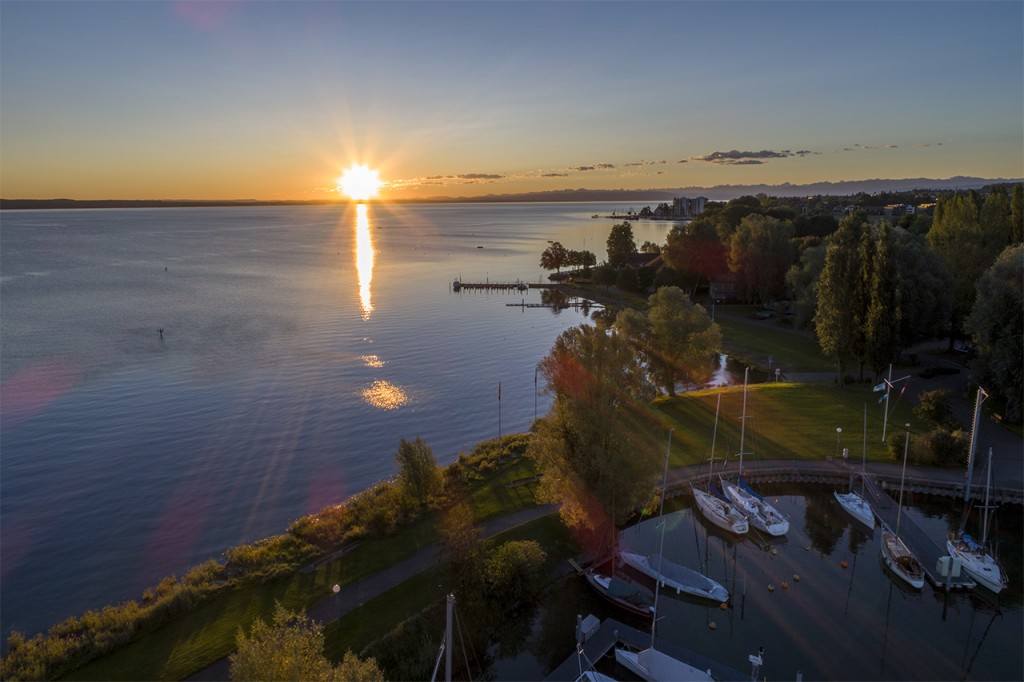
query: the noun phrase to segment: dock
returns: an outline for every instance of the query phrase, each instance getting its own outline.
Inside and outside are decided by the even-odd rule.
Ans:
[[[624,646],[638,651],[649,647],[651,643],[650,634],[611,618],[603,620],[596,629],[592,630],[585,625],[596,621],[595,616],[589,616],[585,619],[580,619],[577,625],[577,636],[582,652],[574,652],[568,657],[545,678],[548,682],[572,682],[580,676],[582,664],[584,669],[605,657],[614,657],[613,649],[618,646]],[[684,648],[665,641],[660,638],[655,638],[655,645],[657,649],[687,664],[703,670],[710,670],[712,676],[717,680],[749,680],[749,676]]]
[[[926,579],[937,590],[947,590],[946,579],[938,574],[938,562],[941,557],[948,556],[948,551],[918,526],[908,514],[900,514],[899,536],[918,559],[922,565]],[[897,503],[879,484],[873,476],[867,475],[864,479],[866,500],[883,526],[895,531],[897,515]],[[962,571],[959,577],[949,577],[948,591],[971,590],[977,585],[967,573]]]
[[[456,280],[451,283],[451,290],[457,292],[466,290],[499,291],[526,291],[530,289],[542,289],[553,288],[554,284],[538,283],[529,283],[520,281],[510,282],[487,281],[481,282],[467,282]]]

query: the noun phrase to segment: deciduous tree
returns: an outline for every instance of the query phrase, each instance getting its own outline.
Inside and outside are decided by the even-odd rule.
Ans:
[[[555,270],[559,272],[561,267],[568,265],[570,253],[561,243],[556,241],[551,243],[552,244],[541,253],[540,266],[547,270]]]
[[[795,248],[792,242],[794,231],[793,222],[780,220],[759,214],[752,214],[743,218],[730,240],[728,263],[730,270],[736,274],[738,293],[749,301],[764,303],[782,298],[785,293],[785,277],[795,258]]]
[[[398,478],[404,496],[421,507],[427,505],[434,494],[439,491],[442,481],[441,474],[434,456],[430,447],[418,437],[411,442],[401,438],[396,455],[396,461],[399,467]]]
[[[606,249],[609,263],[613,266],[617,267],[621,265],[625,262],[629,255],[637,253],[637,247],[631,225],[627,220],[612,227],[606,242]]]
[[[815,327],[819,344],[824,354],[835,359],[839,383],[843,383],[843,372],[846,360],[855,355],[856,338],[863,320],[859,316],[858,294],[861,271],[861,238],[867,228],[863,214],[851,214],[841,221],[839,227],[827,243],[824,267],[817,288],[817,311],[815,319]]]

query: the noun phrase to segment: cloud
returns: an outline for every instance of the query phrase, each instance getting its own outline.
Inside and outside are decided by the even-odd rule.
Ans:
[[[570,173],[556,172],[549,172],[545,173],[541,173],[540,177],[568,177]]]
[[[456,179],[465,180],[496,180],[504,178],[505,176],[501,174],[471,173],[454,176]]]
[[[797,155],[802,155],[810,152],[800,152],[794,153],[788,150],[778,151],[765,150],[757,151],[740,151],[735,149],[730,151],[717,151],[701,156],[691,157],[691,160],[701,161],[723,165],[751,165],[760,164],[770,159],[785,158]]]

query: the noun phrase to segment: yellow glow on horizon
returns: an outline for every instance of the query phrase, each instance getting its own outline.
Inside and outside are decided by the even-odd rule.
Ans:
[[[352,164],[337,180],[337,189],[354,201],[365,201],[377,196],[382,185],[379,175],[379,171],[370,169],[366,164]]]

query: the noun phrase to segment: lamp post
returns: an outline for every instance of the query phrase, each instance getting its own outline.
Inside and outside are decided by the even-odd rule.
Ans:
[[[840,442],[840,437],[842,430],[839,426],[836,429],[837,438],[836,441],[836,451],[835,458],[838,459]]]
[[[340,609],[339,594],[341,589],[339,584],[335,584],[332,588],[332,591],[334,595],[335,607],[336,612],[336,616],[340,621]]]

